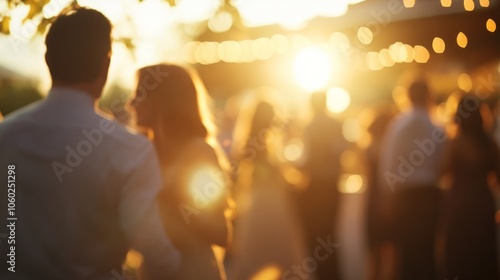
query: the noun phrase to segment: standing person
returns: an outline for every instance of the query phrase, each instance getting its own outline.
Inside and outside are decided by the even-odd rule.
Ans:
[[[490,132],[486,130],[481,113],[481,109],[487,109],[484,103],[476,108],[471,107],[471,103],[476,97],[470,95],[462,98],[458,105],[455,121],[458,125],[458,135],[450,141],[449,150],[446,156],[445,171],[451,178],[451,186],[445,200],[444,223],[444,271],[447,279],[475,279],[494,280],[498,279],[496,243],[495,202],[492,191],[489,186],[489,176],[494,175],[496,182],[500,181],[500,152]]]
[[[437,278],[434,251],[438,216],[441,202],[441,192],[438,187],[439,173],[439,167],[442,162],[443,149],[446,138],[443,130],[435,125],[430,118],[431,95],[427,85],[424,81],[418,80],[409,87],[408,93],[412,106],[410,110],[399,115],[390,125],[386,134],[382,148],[380,168],[381,185],[390,188],[393,192],[391,200],[392,230],[392,236],[397,256],[397,263],[396,279],[433,279]]]
[[[228,208],[228,192],[224,169],[227,165],[215,141],[205,102],[206,94],[201,81],[196,74],[176,65],[161,64],[145,67],[138,71],[139,81],[135,97],[130,104],[136,109],[137,125],[150,129],[153,134],[153,141],[157,151],[166,183],[159,200],[162,214],[166,228],[174,243],[181,252],[183,261],[175,279],[183,280],[212,279],[225,279],[225,273],[221,263],[214,253],[212,246],[217,245],[225,248],[230,237],[230,228],[226,215]]]
[[[235,242],[233,250],[229,279],[260,279],[259,277],[267,279],[292,279],[307,276],[307,272],[301,267],[304,256],[303,242],[296,219],[293,213],[288,186],[283,177],[277,160],[275,147],[278,139],[273,126],[276,122],[275,110],[270,103],[259,101],[249,123],[238,122],[246,128],[245,137],[236,134],[236,139],[245,138],[244,144],[240,146],[236,143],[239,162],[238,178],[236,186],[239,194],[237,201],[238,217],[235,232]],[[244,118],[249,116],[239,116]]]
[[[173,247],[162,226],[156,200],[162,184],[161,174],[153,145],[144,137],[129,130],[117,122],[107,119],[96,112],[95,105],[100,96],[107,79],[111,50],[111,25],[108,19],[95,9],[79,8],[59,16],[51,26],[46,38],[47,51],[45,57],[52,79],[52,87],[46,98],[9,115],[0,126],[0,166],[13,171],[9,180],[15,180],[14,185],[3,184],[2,193],[15,193],[15,198],[10,202],[15,216],[15,245],[1,240],[0,247],[2,263],[0,279],[52,279],[56,280],[79,279],[109,280],[117,275],[122,275],[122,264],[129,248],[137,249],[143,256],[143,271],[147,279],[169,279],[176,270],[180,261],[179,252]],[[2,221],[6,221],[7,201],[3,195],[0,203]],[[14,250],[15,263],[8,264],[3,258]],[[2,182],[8,182],[7,170],[0,175]],[[10,272],[6,267],[14,267],[16,273]]]
[[[309,187],[298,195],[298,201],[307,242],[309,255],[313,255],[318,243],[317,238],[335,240],[336,225],[339,206],[339,198],[338,183],[341,171],[340,156],[346,145],[342,132],[341,123],[328,116],[326,104],[327,98],[325,91],[312,94],[311,103],[314,114],[313,118],[306,130],[305,139],[306,162],[304,168],[305,173],[310,177]],[[339,279],[339,274],[336,253],[334,252],[324,261],[319,263],[316,275],[318,279]]]
[[[367,168],[367,189],[365,193],[367,198],[366,212],[366,226],[369,255],[369,279],[373,280],[384,279],[387,277],[383,274],[388,263],[388,257],[390,250],[387,228],[387,221],[388,211],[386,201],[390,190],[382,188],[379,183],[378,175],[381,152],[382,141],[387,128],[395,115],[389,106],[375,107],[375,116],[367,128],[367,131],[370,137],[370,142],[364,151],[365,160]]]

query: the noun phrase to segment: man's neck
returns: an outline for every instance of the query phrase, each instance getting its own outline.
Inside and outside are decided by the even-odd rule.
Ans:
[[[94,99],[95,103],[97,101],[100,96],[100,91],[96,89],[97,88],[93,85],[85,83],[76,84],[72,83],[65,83],[53,81],[52,88],[61,87],[69,88],[77,90],[84,92]]]

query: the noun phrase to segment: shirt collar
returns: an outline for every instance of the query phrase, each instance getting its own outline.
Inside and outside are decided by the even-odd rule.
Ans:
[[[95,101],[89,94],[84,91],[72,88],[66,87],[53,87],[49,92],[47,99],[49,101],[54,101],[66,103],[68,105],[73,105],[83,107],[89,107],[94,109],[94,105]]]

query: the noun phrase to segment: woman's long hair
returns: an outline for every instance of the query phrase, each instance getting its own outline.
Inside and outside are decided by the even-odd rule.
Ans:
[[[478,98],[469,94],[467,94],[462,96],[458,104],[457,109],[456,115],[454,120],[457,125],[458,131],[460,135],[464,136],[469,137],[479,142],[488,141],[488,133],[485,127],[482,112],[484,109],[485,104],[481,103]]]
[[[157,77],[149,77],[150,81],[156,80],[156,84],[152,82],[148,91],[148,98],[155,98],[152,106],[156,106],[153,110],[156,114],[154,123],[152,129],[154,134],[153,140],[163,163],[174,158],[180,146],[194,139],[199,138],[203,139],[209,143],[216,151],[220,159],[222,155],[214,137],[216,132],[208,106],[209,99],[203,83],[197,74],[194,70],[171,64],[161,64],[144,67],[137,71],[140,81],[144,80],[148,75],[152,76],[153,72],[162,73]]]

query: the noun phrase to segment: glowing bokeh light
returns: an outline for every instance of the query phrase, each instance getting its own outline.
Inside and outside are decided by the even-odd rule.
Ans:
[[[490,0],[479,0],[479,3],[481,7],[489,7],[490,5]]]
[[[487,20],[486,24],[486,28],[489,32],[493,32],[492,33],[496,31],[496,22],[492,19],[491,18]]]
[[[383,69],[383,66],[380,60],[379,53],[377,52],[368,52],[366,55],[366,63],[369,69],[375,71]]]
[[[471,77],[467,74],[465,73],[461,73],[463,74],[460,74],[457,80],[458,87],[462,90],[466,92],[470,92],[471,88],[472,90],[473,85]]]
[[[227,31],[232,27],[233,21],[232,15],[229,12],[225,11],[218,11],[214,16],[209,19],[208,24],[208,28],[212,31],[218,33],[226,32]]]
[[[357,36],[359,41],[364,44],[367,45],[371,43],[373,39],[373,33],[369,28],[365,27],[360,27],[357,32]]]
[[[442,7],[451,7],[452,3],[452,0],[441,0],[441,3]]]
[[[403,0],[403,3],[406,8],[410,8],[414,7],[415,3],[415,0]]]
[[[475,5],[474,0],[464,0],[464,7],[466,11],[473,11],[475,7]]]
[[[327,108],[330,112],[335,113],[341,113],[345,111],[349,106],[351,101],[350,95],[347,90],[344,89],[339,87],[333,87],[328,89],[327,94]]]
[[[435,53],[443,53],[445,50],[445,43],[443,39],[439,37],[435,37],[433,40],[432,45],[432,47]]]
[[[468,43],[468,39],[466,35],[462,32],[460,32],[457,36],[456,40],[459,47],[460,46],[462,48],[466,48],[466,47]]]
[[[420,45],[416,45],[413,49],[414,49],[415,57],[415,62],[420,63],[426,63],[430,58],[430,54],[426,47]]]
[[[301,87],[309,91],[315,91],[324,88],[329,82],[332,72],[332,66],[330,56],[322,49],[315,47],[309,47],[300,51],[295,59],[294,70],[295,77]]]
[[[343,193],[360,193],[363,187],[363,177],[357,174],[345,174],[341,180],[341,184],[339,186],[339,191]]]
[[[189,193],[192,197],[195,207],[203,208],[208,206],[216,201],[223,196],[226,187],[221,171],[211,166],[203,166],[195,169],[188,181],[188,187]]]
[[[342,128],[342,131],[344,138],[348,141],[353,143],[356,142],[360,139],[361,135],[361,128],[358,120],[353,118],[349,118],[344,121]]]
[[[389,50],[384,48],[379,53],[379,59],[381,63],[384,67],[391,67],[395,65],[395,61],[392,58]]]
[[[298,138],[292,138],[287,144],[284,149],[284,156],[286,160],[292,162],[296,161],[300,159],[303,153],[303,148],[304,148],[302,140]]]

